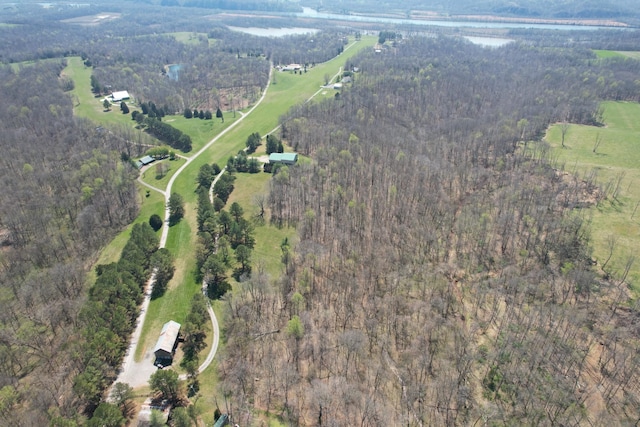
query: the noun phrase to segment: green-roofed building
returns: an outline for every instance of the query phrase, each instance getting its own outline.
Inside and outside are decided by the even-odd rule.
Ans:
[[[279,164],[277,163],[288,165],[292,165],[296,163],[298,157],[297,153],[271,153],[269,156],[269,163],[272,164]]]

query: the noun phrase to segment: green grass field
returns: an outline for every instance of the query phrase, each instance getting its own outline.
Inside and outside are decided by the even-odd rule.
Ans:
[[[318,65],[302,76],[285,73],[277,73],[276,84],[272,84],[265,99],[248,117],[217,141],[205,152],[191,163],[174,182],[172,192],[177,192],[183,196],[186,206],[185,219],[170,232],[167,247],[172,253],[180,255],[176,265],[174,277],[169,285],[171,290],[164,296],[154,301],[148,312],[136,356],[140,357],[143,348],[153,345],[162,324],[172,318],[179,322],[186,317],[188,306],[178,300],[184,295],[189,295],[183,299],[188,302],[190,298],[200,287],[194,280],[196,236],[196,206],[197,200],[195,183],[199,167],[206,163],[217,163],[224,167],[229,156],[234,155],[245,146],[247,137],[254,131],[264,135],[277,126],[279,117],[295,104],[305,101],[318,91],[324,82],[324,74],[328,73],[333,76],[349,57],[356,54],[360,50],[374,45],[376,37],[369,37],[362,40],[336,58]],[[265,228],[256,228],[256,245],[252,264],[262,266],[269,272],[275,274],[279,273],[279,263],[280,243],[285,236],[293,235],[296,231]],[[250,193],[262,191],[264,181],[257,190],[243,190],[240,185],[240,180],[235,185],[234,194]],[[185,222],[189,224],[189,232],[182,226]],[[228,119],[230,113],[225,113],[225,124]],[[242,206],[248,212],[252,207]],[[244,200],[250,200],[251,196],[245,196]],[[190,129],[184,129],[188,134]]]
[[[136,124],[131,118],[131,114],[122,114],[118,105],[113,105],[110,111],[105,111],[103,104],[104,97],[96,97],[91,90],[91,68],[85,67],[80,57],[67,57],[68,64],[63,73],[74,80],[75,88],[70,92],[74,101],[74,113],[79,116],[88,118],[97,123],[104,125],[125,124],[133,128]],[[134,108],[130,108],[132,112]]]
[[[280,116],[293,106],[306,101],[315,94],[314,101],[335,96],[334,89],[321,89],[325,74],[334,76],[349,58],[361,50],[372,47],[377,39],[373,37],[365,37],[360,41],[352,45],[339,56],[310,70],[306,74],[298,75],[274,71],[271,85],[263,102],[245,119],[212,145],[209,149],[191,163],[175,181],[171,192],[179,192],[184,197],[186,213],[182,221],[171,228],[166,246],[176,258],[176,271],[165,295],[152,301],[149,307],[139,344],[135,353],[136,359],[140,359],[145,350],[154,344],[163,323],[170,319],[183,322],[190,308],[191,297],[201,289],[194,276],[196,243],[196,178],[201,165],[215,162],[224,167],[228,158],[244,148],[247,137],[254,131],[264,135],[276,127]],[[69,65],[64,73],[75,80],[75,88],[73,94],[76,114],[103,125],[128,123],[133,126],[130,115],[122,115],[118,108],[110,112],[105,112],[100,99],[94,97],[90,89],[91,69],[84,67],[80,58],[69,58]],[[274,278],[281,274],[280,245],[285,236],[293,242],[296,230],[269,226],[267,222],[256,221],[256,245],[253,255],[253,267],[264,269]],[[188,155],[193,156],[209,141],[240,118],[241,114],[237,112],[235,120],[230,112],[225,112],[225,124],[217,120],[205,121],[197,119],[185,119],[179,116],[169,117],[165,120],[192,137],[194,149]],[[259,173],[252,175],[239,173],[229,203],[236,201],[244,207],[246,218],[255,217],[257,209],[253,201],[255,195],[267,192],[270,174]],[[200,375],[201,397],[197,404],[203,413],[203,420],[212,423],[217,381],[215,362],[212,366]],[[139,194],[141,209],[136,222],[146,221],[153,212],[162,216],[164,209],[164,200],[161,194],[151,191],[146,198],[147,188],[140,185]],[[98,263],[117,261],[130,233],[131,225],[116,237],[101,253]],[[145,182],[162,189],[166,187],[171,175],[179,168],[181,163],[175,163],[165,178],[156,180],[153,167],[144,176]],[[175,35],[180,41],[191,42],[189,33]],[[223,314],[221,303],[213,302],[216,313]]]
[[[201,43],[200,37],[204,37],[205,40],[207,40],[207,33],[181,32],[176,32],[174,33],[168,33],[168,35],[172,35],[176,40],[182,43],[187,44],[196,45]]]
[[[161,190],[165,190],[170,179],[186,161],[184,158],[176,157],[176,160],[171,161],[167,159],[151,164],[150,167],[144,170],[141,175],[142,180],[146,183]],[[161,167],[167,167],[169,168],[164,175],[160,177],[158,174],[157,165],[161,165]]]
[[[590,209],[592,215],[592,238],[595,257],[600,265],[606,260],[609,251],[607,242],[610,236],[615,236],[617,242],[612,259],[607,267],[608,272],[621,273],[629,256],[636,256],[640,250],[640,209],[636,210],[640,202],[640,119],[640,104],[621,102],[604,102],[604,115],[605,127],[571,125],[566,135],[565,149],[560,148],[561,131],[559,126],[552,126],[547,133],[546,139],[552,146],[559,162],[564,163],[567,171],[576,171],[581,177],[593,170],[597,171],[598,183],[603,186],[622,177],[618,199],[603,201],[597,206]],[[632,287],[636,293],[640,292],[640,260],[636,260],[628,277]],[[597,137],[602,139],[596,153],[592,152]]]
[[[263,221],[258,218],[259,209],[254,200],[255,196],[267,194],[271,175],[267,173],[250,174],[246,173],[236,174],[235,189],[228,200],[227,207],[235,201],[241,205],[247,219],[252,219],[255,229],[256,246],[253,252],[254,268],[262,268],[273,278],[277,278],[282,271],[280,243],[286,238],[292,243],[295,238],[296,233],[294,228],[279,228],[269,224],[269,212],[267,208]]]
[[[168,116],[164,118],[165,122],[187,134],[191,137],[192,143],[192,148],[191,152],[182,155],[191,156],[198,152],[207,143],[215,136],[233,124],[237,119],[241,117],[238,113],[234,119],[232,112],[223,113],[225,119],[223,123],[218,119],[214,117],[212,120],[204,120],[192,118],[187,120],[184,116]],[[215,116],[215,110],[213,112]]]
[[[618,57],[623,57],[635,59],[640,59],[640,51],[622,51],[600,50],[592,50],[597,56],[599,58],[604,59]]]
[[[19,71],[21,67],[26,67],[43,62],[58,62],[58,63],[62,61],[62,59],[58,58],[51,58],[49,59],[44,59],[25,61],[10,64],[11,68],[15,71]]]
[[[624,57],[624,55],[616,51],[606,50],[593,50],[597,57],[603,59],[615,57]]]

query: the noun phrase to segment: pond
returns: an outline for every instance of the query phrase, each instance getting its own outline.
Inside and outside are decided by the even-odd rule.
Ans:
[[[485,47],[500,47],[515,41],[513,39],[499,38],[489,37],[467,36],[463,37],[468,40],[474,44],[479,45]]]
[[[297,27],[283,28],[269,28],[247,27],[240,27],[228,26],[229,30],[241,32],[257,36],[266,37],[282,37],[290,35],[313,34],[318,32],[318,29]]]

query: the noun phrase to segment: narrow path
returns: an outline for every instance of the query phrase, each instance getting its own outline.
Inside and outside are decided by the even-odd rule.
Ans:
[[[150,356],[150,351],[146,351],[143,360],[135,363],[134,356],[140,338],[150,300],[155,278],[155,272],[149,280],[145,288],[144,297],[136,328],[133,334],[119,375],[116,382],[124,382],[135,388],[146,385],[151,375],[156,369]],[[269,77],[265,88],[259,100],[245,113],[240,112],[240,118],[211,140],[191,157],[180,156],[187,160],[170,179],[164,191],[138,180],[144,185],[165,195],[165,225],[162,230],[159,247],[164,249],[168,237],[169,227],[169,200],[173,183],[189,164],[203,153],[220,138],[235,127],[253,112],[262,102],[266,96],[272,80],[273,64],[271,64]],[[199,373],[205,370],[213,361],[219,345],[219,323],[208,299],[208,310],[211,321],[214,337],[209,353],[198,369]],[[213,197],[213,186],[226,170],[226,166],[216,177],[209,188],[209,197]],[[308,102],[322,92],[326,88],[320,88],[304,102]],[[342,66],[332,78],[331,82],[342,73]],[[357,40],[344,49],[346,51],[355,45]],[[277,130],[281,126],[277,125],[268,135]],[[184,374],[180,376],[181,381],[187,378]],[[203,292],[207,291],[203,283]]]
[[[137,180],[140,184],[150,189],[160,193],[166,196],[166,195],[165,191],[149,184],[143,181],[142,176],[139,176]]]
[[[147,385],[150,377],[157,369],[153,364],[151,350],[146,350],[142,361],[136,362],[134,358],[136,349],[140,339],[148,308],[155,278],[154,272],[145,286],[144,297],[135,330],[132,335],[128,349],[119,374],[115,382],[127,383],[134,388]],[[185,162],[169,180],[166,190],[163,191],[140,181],[146,186],[162,193],[165,197],[165,224],[162,230],[159,247],[165,248],[169,230],[169,200],[174,182],[190,163],[206,151],[220,138],[235,127],[253,112],[263,101],[269,89],[273,67],[271,67],[269,79],[261,97],[249,111],[211,140],[194,155],[187,158]],[[199,372],[207,368],[215,356],[219,342],[219,325],[214,312],[209,303],[208,310],[211,320],[214,337],[212,346],[208,356],[199,368]],[[108,396],[111,397],[111,389]]]

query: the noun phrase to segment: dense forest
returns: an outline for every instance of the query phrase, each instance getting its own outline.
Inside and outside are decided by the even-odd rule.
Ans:
[[[137,216],[138,202],[134,181],[138,171],[129,163],[120,160],[126,141],[116,133],[107,132],[91,123],[73,117],[71,99],[62,89],[64,80],[61,76],[63,60],[26,66],[15,72],[11,67],[0,67],[0,117],[2,160],[0,179],[5,190],[0,198],[0,221],[2,232],[2,251],[0,275],[2,306],[0,313],[0,387],[2,395],[1,423],[7,425],[42,425],[47,423],[47,411],[76,411],[67,397],[74,377],[81,368],[74,344],[80,340],[79,329],[84,324],[77,316],[86,299],[85,276],[87,269],[95,260],[97,250]]]
[[[225,322],[226,356],[220,366],[223,387],[243,425],[250,425],[255,410],[276,413],[291,425],[631,425],[640,419],[638,304],[629,305],[624,271],[610,281],[600,280],[590,252],[588,217],[582,208],[606,196],[592,183],[575,179],[553,162],[543,143],[535,143],[550,124],[559,121],[600,125],[599,99],[638,99],[638,87],[631,84],[622,98],[616,87],[633,77],[636,63],[596,62],[592,52],[516,44],[493,50],[446,38],[417,38],[405,41],[386,54],[362,53],[346,69],[359,68],[353,88],[330,101],[300,107],[282,120],[282,137],[296,150],[315,159],[310,163],[282,169],[272,178],[270,198],[271,220],[280,225],[296,225],[301,239],[295,247],[282,243],[283,276],[276,281],[257,273],[228,298],[229,313]]]

